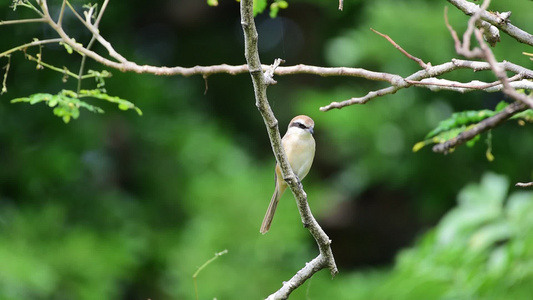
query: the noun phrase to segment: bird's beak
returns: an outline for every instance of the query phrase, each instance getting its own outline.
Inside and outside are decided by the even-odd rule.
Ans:
[[[313,128],[309,128],[309,131],[313,136],[314,132]]]

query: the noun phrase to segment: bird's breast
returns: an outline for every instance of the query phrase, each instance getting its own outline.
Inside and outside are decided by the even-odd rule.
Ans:
[[[309,137],[288,138],[284,138],[283,143],[284,148],[291,167],[300,180],[301,180],[306,176],[309,171],[313,161],[315,153],[315,142],[312,136],[310,134]]]

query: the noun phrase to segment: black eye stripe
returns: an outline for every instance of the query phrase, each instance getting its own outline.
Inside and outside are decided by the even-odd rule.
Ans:
[[[290,124],[290,127],[298,127],[302,129],[308,129],[308,127],[300,122],[294,122]]]

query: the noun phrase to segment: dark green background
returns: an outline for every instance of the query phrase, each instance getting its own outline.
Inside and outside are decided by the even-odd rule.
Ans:
[[[271,232],[260,236],[259,227],[274,187],[274,160],[264,125],[256,107],[249,75],[212,75],[205,81],[200,77],[162,77],[109,70],[114,76],[106,81],[107,92],[135,103],[144,113],[142,117],[100,100],[89,100],[107,111],[103,115],[82,111],[80,118],[65,125],[46,105],[10,104],[9,100],[39,92],[56,93],[63,89],[76,89],[76,81],[49,70],[39,70],[19,52],[12,55],[6,93],[0,96],[0,299],[194,299],[193,272],[218,251],[229,250],[198,275],[199,299],[262,299],[279,287],[318,252],[313,240],[302,225],[290,192],[282,198]],[[319,106],[359,96],[387,85],[356,78],[295,75],[277,77],[278,84],[269,88],[269,99],[283,134],[289,120],[296,114],[307,114],[315,120],[317,151],[314,165],[304,183],[313,212],[331,238],[340,274],[332,281],[324,270],[301,288],[290,299],[489,299],[486,293],[461,294],[465,286],[451,283],[431,288],[431,292],[410,293],[411,285],[390,284],[399,273],[393,266],[399,250],[410,247],[452,207],[460,190],[489,171],[507,176],[507,185],[533,179],[531,126],[508,122],[492,132],[493,163],[485,159],[485,135],[472,149],[462,146],[450,155],[432,153],[429,147],[413,154],[411,147],[454,111],[492,108],[505,97],[501,94],[437,92],[412,87],[362,105],[320,113]],[[469,19],[445,1],[345,1],[345,11],[338,11],[336,1],[293,0],[274,20],[265,13],[257,17],[262,62],[269,65],[278,56],[290,64],[357,67],[407,76],[420,68],[368,28],[372,27],[390,36],[408,52],[436,66],[457,56],[443,19],[444,6],[449,6],[450,22],[461,35]],[[201,0],[159,1],[111,1],[100,26],[101,33],[124,57],[143,65],[184,66],[245,63],[238,2],[221,0],[219,7],[210,7]],[[32,40],[57,37],[47,26],[34,23],[0,27],[0,52]],[[512,23],[531,32],[532,1],[493,1],[492,10],[513,11]],[[497,57],[530,67],[532,62],[520,52],[533,50],[502,34],[502,42],[492,49]],[[43,61],[78,72],[80,56],[67,53],[62,46],[48,45],[42,49]],[[64,21],[65,30],[83,44],[91,37],[70,13]],[[493,73],[459,70],[443,77],[457,80],[495,80]],[[36,17],[22,8],[13,12],[5,1],[0,4],[0,20]],[[488,290],[501,286],[503,295],[514,288],[494,279]],[[533,269],[533,252],[525,251],[525,270]],[[62,1],[49,1],[50,10],[56,15]],[[87,69],[102,70],[102,66],[88,59]],[[460,261],[463,251],[455,251],[447,259]],[[95,88],[93,80],[85,80],[83,88]],[[533,284],[533,277],[528,275],[519,282]],[[417,284],[420,278],[401,275]],[[95,50],[105,55],[105,48],[96,45]],[[80,13],[81,1],[73,1]],[[411,268],[419,268],[416,256]],[[39,48],[26,50],[34,55]]]

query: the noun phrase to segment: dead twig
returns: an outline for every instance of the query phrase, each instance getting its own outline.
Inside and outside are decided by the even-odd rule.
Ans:
[[[410,54],[406,51],[400,46],[391,38],[388,35],[380,33],[380,32],[372,28],[370,28],[370,30],[386,39],[397,49],[410,59],[418,63],[423,69],[427,69],[428,65],[422,60],[421,59]]]

